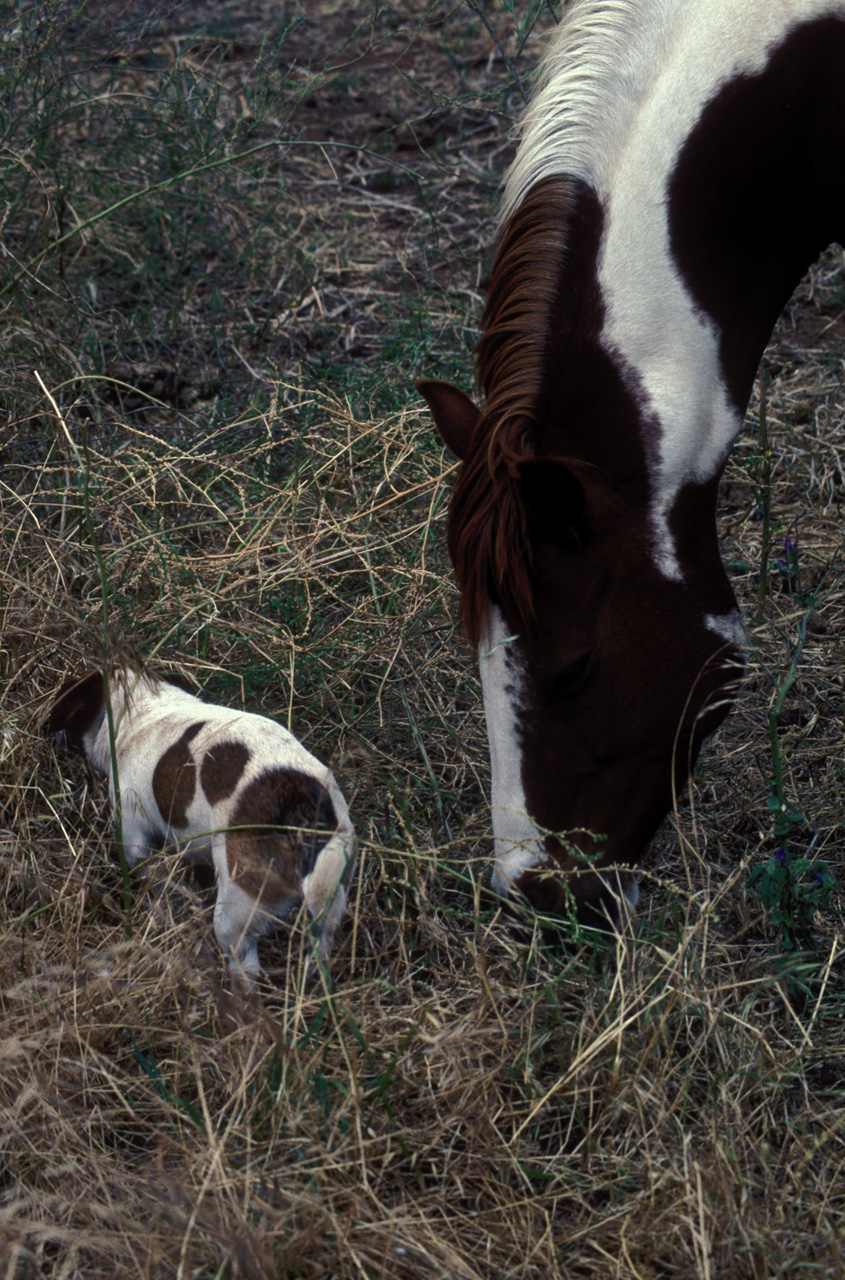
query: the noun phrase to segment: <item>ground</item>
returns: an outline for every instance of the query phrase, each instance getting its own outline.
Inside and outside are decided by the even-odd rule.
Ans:
[[[454,462],[437,442],[413,384],[418,376],[450,377],[469,389],[500,181],[513,151],[512,127],[553,15],[550,4],[482,2],[74,3],[0,8],[0,124],[4,169],[0,270],[0,540],[0,874],[0,1257],[12,1277],[621,1277],[833,1277],[843,1273],[843,1192],[842,749],[843,261],[834,246],[801,284],[767,351],[763,374],[722,486],[720,538],[751,637],[749,672],[734,713],[703,755],[691,791],[656,839],[631,933],[617,945],[550,951],[506,921],[486,888],[490,853],[487,750],[475,666],[461,633],[443,526]],[[42,732],[54,690],[122,643],[194,681],[207,697],[278,717],[337,772],[361,836],[361,863],[329,975],[308,987],[302,929],[284,929],[261,950],[269,982],[251,997],[233,989],[214,946],[210,901],[163,857],[122,885],[105,784]],[[790,959],[786,943],[815,902],[815,950]],[[794,880],[780,884],[776,849],[787,848]],[[837,882],[828,904],[816,875],[826,863]]]

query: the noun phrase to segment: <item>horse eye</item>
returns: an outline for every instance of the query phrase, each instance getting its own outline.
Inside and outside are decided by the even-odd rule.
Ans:
[[[560,672],[547,680],[541,682],[541,689],[546,699],[550,701],[556,701],[564,699],[579,691],[586,679],[590,662],[591,653],[587,652],[570,664]]]

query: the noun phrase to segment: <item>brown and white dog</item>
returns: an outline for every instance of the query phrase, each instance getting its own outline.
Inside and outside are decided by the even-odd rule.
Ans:
[[[209,704],[173,684],[123,665],[109,674],[125,855],[130,867],[156,851],[173,845],[190,861],[214,862],[217,884],[214,924],[217,938],[234,971],[250,979],[260,972],[256,941],[304,902],[314,922],[319,954],[327,959],[344,907],[356,857],[356,839],[346,803],[330,770],[319,762],[285,728],[264,717]],[[49,731],[84,753],[94,769],[109,775],[111,799],[115,800],[103,674],[97,671],[64,683],[50,714]]]

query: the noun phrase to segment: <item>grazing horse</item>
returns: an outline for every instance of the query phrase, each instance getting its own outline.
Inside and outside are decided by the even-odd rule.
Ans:
[[[636,865],[684,784],[704,738],[723,720],[743,661],[743,627],[720,556],[715,519],[718,481],[743,418],[759,361],[778,315],[807,267],[831,241],[845,234],[845,0],[576,0],[566,11],[548,49],[506,186],[496,253],[477,352],[483,411],[454,386],[429,380],[418,384],[445,444],[462,460],[449,511],[448,538],[469,638],[478,650],[491,757],[495,888],[557,915],[575,904],[582,922],[621,924],[637,901]]]

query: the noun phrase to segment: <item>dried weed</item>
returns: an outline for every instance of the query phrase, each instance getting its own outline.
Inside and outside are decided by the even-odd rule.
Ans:
[[[657,840],[639,916],[615,953],[555,955],[511,929],[484,888],[489,854],[486,741],[474,668],[460,636],[442,526],[451,470],[409,388],[422,371],[467,380],[494,194],[510,148],[504,119],[520,97],[505,63],[521,51],[503,7],[488,5],[485,23],[463,6],[251,3],[234,17],[206,4],[139,7],[49,5],[6,29],[5,135],[9,169],[4,235],[0,609],[1,613],[0,1255],[4,1277],[561,1277],[831,1277],[843,1274],[845,1174],[841,941],[834,914],[820,921],[820,952],[789,978],[746,882],[749,864],[772,851],[767,709],[794,650],[797,620],[814,606],[799,675],[779,725],[790,792],[806,817],[794,839],[842,876],[842,694],[842,254],[831,251],[799,289],[768,354],[773,499],[772,567],[763,623],[751,626],[755,656],[736,712],[707,752],[688,802]],[[295,925],[264,945],[268,984],[252,999],[232,992],[214,944],[208,898],[161,861],[135,874],[131,915],[124,913],[105,786],[42,734],[51,696],[65,676],[101,659],[104,643],[127,642],[195,679],[209,696],[279,717],[338,772],[362,837],[362,863],[327,985],[304,985],[303,932]],[[757,606],[761,534],[755,403],[725,480],[720,534],[748,619]]]

